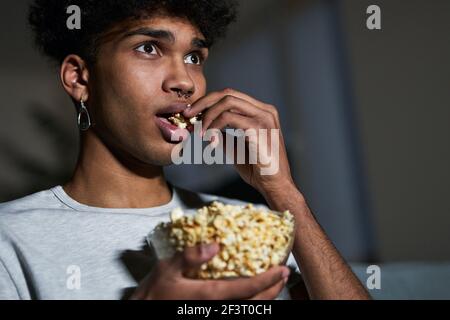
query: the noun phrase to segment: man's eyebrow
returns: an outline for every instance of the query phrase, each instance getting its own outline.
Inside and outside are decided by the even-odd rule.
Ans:
[[[136,35],[142,35],[149,36],[154,38],[166,40],[173,44],[175,41],[175,37],[172,32],[168,31],[169,30],[158,29],[154,29],[146,27],[145,28],[141,28],[127,32],[125,33],[123,37],[128,37]]]
[[[170,31],[162,29],[156,29],[145,27],[134,30],[125,33],[123,37],[128,37],[136,35],[143,35],[159,39],[165,40],[172,44],[175,42],[175,38],[174,34]],[[200,49],[204,48],[208,48],[210,47],[207,41],[203,39],[197,37],[192,39],[191,44],[194,48]]]
[[[191,43],[192,46],[198,49],[207,48],[211,47],[210,46],[206,40],[198,38],[194,38]]]

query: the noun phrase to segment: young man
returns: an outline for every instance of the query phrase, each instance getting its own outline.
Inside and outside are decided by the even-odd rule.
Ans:
[[[72,178],[65,184],[0,205],[0,298],[17,299],[252,299],[274,299],[284,290],[290,270],[282,265],[254,277],[231,280],[195,280],[184,277],[185,271],[197,268],[217,254],[218,246],[214,244],[189,248],[169,260],[152,261],[144,244],[145,236],[176,207],[196,208],[214,199],[228,202],[232,200],[182,190],[167,184],[163,174],[163,166],[171,164],[171,150],[180,143],[170,138],[176,129],[164,119],[164,115],[179,112],[188,118],[203,113],[203,130],[228,126],[241,129],[257,128],[281,129],[276,108],[231,88],[206,94],[206,82],[203,72],[203,65],[215,40],[224,34],[226,28],[235,18],[235,4],[229,1],[190,0],[90,1],[36,0],[30,9],[30,22],[41,50],[59,63],[62,86],[77,106],[81,141],[79,159]],[[241,177],[263,195],[273,210],[290,210],[296,221],[296,234],[290,263],[300,266],[303,280],[290,288],[292,298],[335,299],[367,299],[368,294],[317,223],[291,176],[282,137],[280,134],[279,169],[275,174],[261,175],[261,164],[235,165]],[[67,29],[67,8],[77,4],[81,13],[81,29]]]

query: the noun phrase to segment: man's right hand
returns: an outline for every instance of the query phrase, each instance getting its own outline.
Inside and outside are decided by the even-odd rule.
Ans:
[[[207,299],[220,300],[233,299],[237,300],[244,299],[275,299],[283,288],[289,275],[289,269],[284,266],[280,266],[274,267],[264,273],[248,278],[241,278],[230,280],[204,280],[188,278],[186,275],[198,270],[202,264],[213,258],[219,252],[219,246],[216,244],[211,244],[187,248],[182,252],[178,253],[171,259],[160,261],[149,274],[140,284],[130,299],[159,300],[200,300]]]

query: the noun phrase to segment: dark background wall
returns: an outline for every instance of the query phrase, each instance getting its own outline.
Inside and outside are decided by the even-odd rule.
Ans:
[[[342,2],[343,20],[347,36],[358,118],[361,130],[361,140],[365,149],[366,167],[368,172],[380,256],[387,260],[422,259],[436,259],[441,260],[450,258],[450,203],[448,199],[450,195],[450,127],[449,123],[450,117],[450,44],[448,32],[450,28],[450,1],[443,0],[427,1],[376,1],[382,8],[382,31],[370,32],[362,27],[360,22],[366,7],[374,1],[347,1]]]

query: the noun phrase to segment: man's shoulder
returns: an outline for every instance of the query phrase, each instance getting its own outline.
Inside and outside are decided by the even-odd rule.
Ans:
[[[63,209],[63,205],[57,199],[51,188],[50,189],[39,191],[22,197],[17,199],[1,203],[0,204],[0,230],[2,225],[4,226],[22,225],[25,223],[29,225],[33,223],[33,218],[41,218],[43,212],[50,212]]]
[[[38,209],[50,207],[54,206],[56,204],[55,200],[55,196],[52,190],[53,188],[44,190],[29,194],[22,197],[12,200],[6,202],[0,203],[0,213],[9,213],[20,212],[26,210]]]

